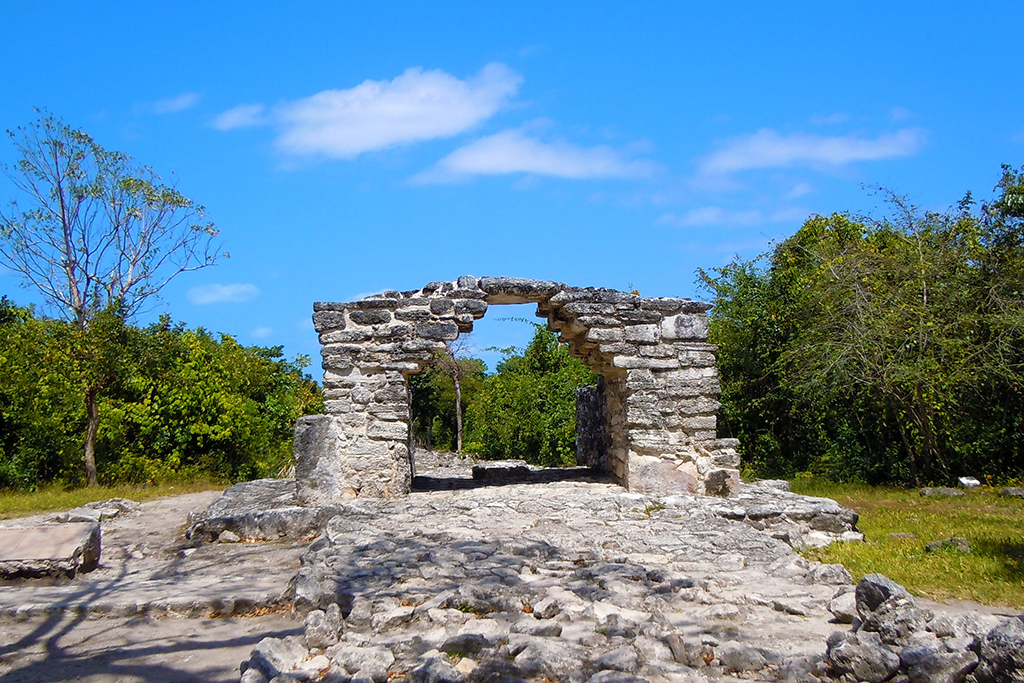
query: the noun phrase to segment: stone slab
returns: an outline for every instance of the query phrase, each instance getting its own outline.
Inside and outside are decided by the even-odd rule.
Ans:
[[[94,569],[98,565],[100,554],[100,525],[96,523],[70,523],[64,524],[0,528],[0,576],[5,578],[18,577],[33,577],[53,575],[73,575],[80,571],[85,572]]]

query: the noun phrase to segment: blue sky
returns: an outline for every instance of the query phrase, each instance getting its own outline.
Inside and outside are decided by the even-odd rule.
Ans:
[[[177,183],[183,194],[205,205],[232,257],[210,269],[181,276],[166,289],[162,307],[177,320],[233,335],[243,344],[284,345],[286,353],[320,357],[309,314],[315,300],[346,300],[387,288],[406,289],[464,274],[522,276],[621,289],[633,286],[646,296],[699,296],[693,271],[756,255],[791,233],[812,213],[878,211],[878,201],[861,184],[882,184],[928,208],[946,209],[969,190],[988,198],[1002,163],[1024,165],[1024,89],[1019,86],[1024,5],[1020,2],[788,3],[366,3],[99,3],[39,1],[0,8],[0,129],[28,124],[41,106]],[[476,346],[522,344],[529,330],[492,319],[524,312],[493,308],[473,336]],[[0,292],[23,304],[39,300],[9,272],[1,272]],[[13,163],[14,150],[0,143],[0,163]],[[14,196],[9,181],[0,176],[0,200]]]

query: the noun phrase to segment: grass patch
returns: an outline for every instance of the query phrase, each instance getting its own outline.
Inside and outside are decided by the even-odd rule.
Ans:
[[[122,485],[93,488],[78,488],[68,489],[58,486],[43,487],[33,492],[0,490],[0,519],[5,519],[56,511],[68,510],[90,502],[117,497],[127,498],[138,502],[167,496],[226,488],[226,483],[210,479],[165,482],[152,485]]]
[[[953,598],[1024,609],[1024,500],[1000,497],[994,489],[982,487],[957,498],[928,498],[920,496],[917,489],[908,490],[853,484],[836,484],[812,478],[792,481],[792,490],[797,493],[831,498],[860,514],[859,528],[866,536],[866,543],[841,543],[804,553],[808,558],[825,563],[842,563],[858,580],[865,574],[877,572],[885,575],[904,586],[914,594],[937,600]],[[924,550],[928,543],[955,536],[965,537],[972,551],[966,555],[951,548],[929,553]],[[892,538],[892,533],[913,533],[915,538]]]

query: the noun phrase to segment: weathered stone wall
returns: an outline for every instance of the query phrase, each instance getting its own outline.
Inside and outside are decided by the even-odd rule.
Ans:
[[[680,298],[647,298],[614,290],[574,287],[550,281],[464,276],[453,282],[436,282],[410,292],[389,291],[351,303],[315,303],[313,320],[322,345],[326,415],[302,419],[296,429],[297,478],[317,477],[315,482],[299,483],[300,498],[308,504],[323,504],[354,495],[397,496],[410,491],[408,375],[416,373],[460,333],[468,333],[491,304],[537,303],[537,312],[580,359],[604,378],[605,468],[628,489],[651,494],[682,492],[728,494],[738,483],[738,458],[732,444],[716,441],[715,418],[719,388],[713,346],[706,343],[708,304]]]

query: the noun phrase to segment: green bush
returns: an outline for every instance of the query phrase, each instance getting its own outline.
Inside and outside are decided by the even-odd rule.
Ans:
[[[565,346],[558,343],[556,334],[537,324],[535,335],[525,350],[506,349],[494,375],[484,373],[482,362],[476,361],[475,371],[466,375],[461,382],[464,414],[464,452],[486,459],[520,459],[542,466],[570,466],[575,464],[575,405],[577,388],[596,383],[596,376],[581,361],[571,356]],[[451,378],[429,368],[411,379],[414,433],[424,444],[439,449],[454,449],[454,394]]]
[[[920,212],[901,197],[886,193],[894,214],[882,221],[839,214],[811,217],[794,235],[754,261],[739,260],[700,276],[714,300],[709,340],[719,346],[718,360],[722,383],[720,433],[740,438],[745,471],[758,475],[787,477],[806,470],[835,481],[908,484],[955,481],[957,476],[974,475],[998,482],[1024,473],[1024,200],[1024,175],[1005,167],[997,200],[975,211],[970,194],[948,213]]]
[[[99,478],[106,484],[135,483],[185,476],[208,476],[236,481],[275,474],[290,464],[293,427],[298,416],[322,411],[321,390],[303,372],[307,359],[284,360],[280,348],[244,347],[226,334],[216,338],[203,329],[189,330],[165,317],[159,323],[142,329],[124,325],[118,334],[102,337],[105,354],[119,358],[98,399],[100,420],[96,456]],[[68,323],[36,317],[4,300],[0,309],[0,487],[25,489],[52,482],[76,485],[83,480],[82,452],[86,419],[83,392],[89,378],[76,361],[75,331]]]

